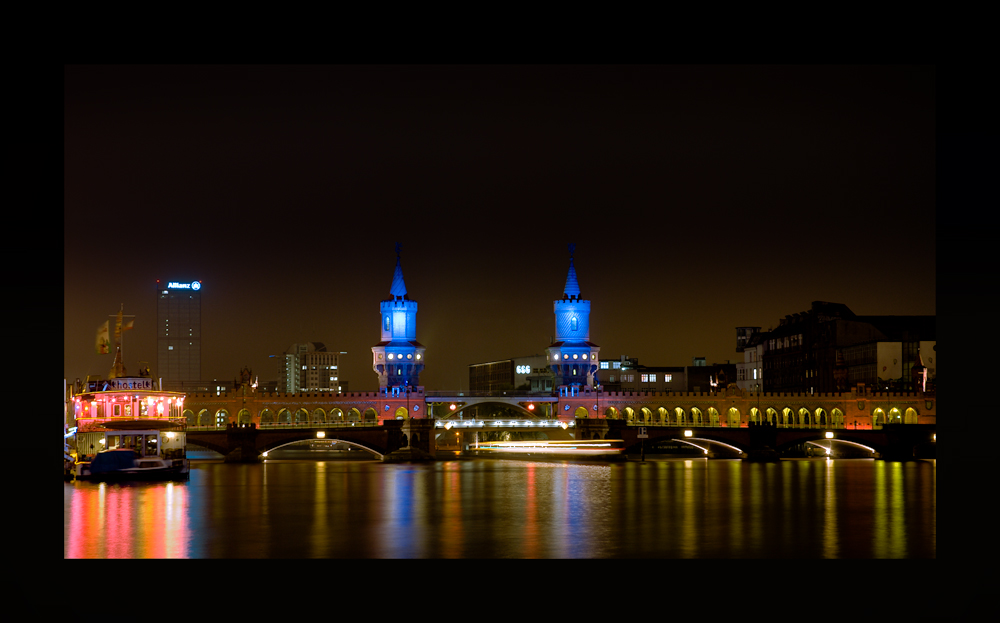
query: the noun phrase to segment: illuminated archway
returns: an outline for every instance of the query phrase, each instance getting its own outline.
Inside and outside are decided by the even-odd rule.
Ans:
[[[786,407],[782,409],[782,418],[781,425],[784,427],[793,427],[795,424],[794,412],[790,408]]]
[[[778,424],[778,414],[776,410],[770,407],[768,407],[765,412],[766,416],[766,421],[770,424]]]
[[[608,407],[605,411],[605,419],[620,419],[620,414],[616,408],[612,407]]]
[[[902,414],[898,408],[893,407],[888,414],[887,423],[902,423]]]
[[[905,412],[904,416],[903,423],[908,424],[917,424],[919,416],[916,410],[911,407],[908,407]]]
[[[588,414],[587,409],[581,406],[576,409],[574,413],[574,418],[587,418]]]
[[[294,423],[299,424],[303,424],[308,423],[309,419],[309,414],[307,410],[302,407],[295,412],[294,417]]]
[[[405,407],[399,407],[395,412],[395,419],[399,420],[406,419],[410,416],[409,415]]]
[[[730,427],[739,427],[741,422],[741,415],[738,409],[734,407],[730,407],[727,412],[727,425]],[[753,411],[757,411],[754,408]]]
[[[212,414],[206,409],[202,409],[197,416],[197,421],[199,426],[213,426]]]
[[[825,410],[821,408],[817,408],[814,412],[815,420],[816,425],[820,427],[829,426],[828,416]]]
[[[625,413],[625,417],[626,421],[630,422],[635,421],[636,417],[635,411],[630,407],[625,407],[624,411]]]
[[[642,423],[649,423],[652,416],[652,412],[645,406],[641,408],[642,416]]]
[[[704,425],[704,419],[701,410],[696,407],[691,407],[691,415],[692,425]]]
[[[806,428],[812,428],[812,419],[811,414],[808,409],[803,407],[799,409],[798,414],[799,426]]]
[[[277,419],[278,423],[291,423],[291,412],[287,409],[283,408],[279,410]]]
[[[215,423],[216,427],[222,428],[227,426],[229,422],[229,415],[228,411],[224,409],[220,409],[220,410],[216,412],[215,419]]]
[[[357,422],[361,420],[361,415],[360,411],[356,408],[351,408],[348,413],[348,421],[353,422]]]
[[[329,417],[330,421],[335,422],[344,422],[344,414],[342,410],[338,408],[333,408],[330,412]]]
[[[844,415],[842,411],[838,408],[834,408],[831,413],[833,426],[842,428],[844,425]]]
[[[246,409],[242,409],[238,412],[237,421],[238,424],[250,424],[252,421],[252,415],[250,411]]]
[[[760,412],[755,406],[750,409],[750,423],[758,424],[759,423],[763,423],[763,417]]]
[[[188,426],[197,426],[197,417],[195,413],[189,409],[183,410],[183,416]]]
[[[687,419],[686,412],[680,407],[675,407],[674,410],[675,417],[675,421],[678,426],[683,426],[687,424]]]
[[[266,408],[261,411],[260,416],[260,420],[261,424],[271,424],[275,423],[276,419],[274,412]]]
[[[657,421],[661,424],[665,425],[669,425],[669,411],[662,406],[657,409]]]
[[[718,411],[713,407],[709,407],[708,411],[709,419],[709,425],[714,427],[716,426],[720,426],[720,417]]]
[[[320,423],[325,422],[326,416],[325,412],[322,408],[318,408],[313,411],[311,415],[311,419],[313,423]]]
[[[377,420],[377,414],[374,408],[369,408],[364,411],[363,417],[363,421],[368,422],[373,422]]]
[[[886,417],[885,413],[882,408],[876,407],[873,411],[871,416],[872,424],[872,428],[878,428],[886,423]]]

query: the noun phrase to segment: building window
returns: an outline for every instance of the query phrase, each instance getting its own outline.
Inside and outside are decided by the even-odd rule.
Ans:
[[[648,382],[649,380],[649,375],[647,374],[641,374],[641,382]]]
[[[601,361],[600,364],[600,369],[608,369],[609,367],[609,362],[605,361]]]
[[[615,375],[609,375],[609,382],[614,382],[615,380]]]
[[[616,369],[620,369],[621,367],[621,362],[619,361],[615,361],[617,362],[613,362],[613,368]]]
[[[656,382],[656,374],[650,374],[649,377],[649,381],[652,382]]]
[[[671,382],[672,378],[672,375],[668,374],[665,374],[664,377],[664,382]]]
[[[573,331],[577,331],[578,329],[578,320],[576,317],[572,317],[570,323],[570,330]]]

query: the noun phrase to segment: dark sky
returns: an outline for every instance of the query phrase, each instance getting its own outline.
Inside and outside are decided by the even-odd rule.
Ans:
[[[769,326],[819,300],[843,303],[860,315],[935,315],[935,69],[909,66],[305,66],[69,66],[65,72],[65,376],[107,375],[112,360],[94,353],[95,329],[121,306],[136,317],[135,329],[125,334],[125,364],[133,372],[142,360],[155,369],[155,280],[203,280],[203,377],[230,380],[247,364],[262,381],[278,378],[273,358],[295,343],[317,341],[342,352],[342,376],[354,391],[377,388],[370,349],[379,339],[379,301],[388,298],[398,240],[407,290],[419,304],[417,339],[427,347],[427,366],[420,380],[429,390],[468,387],[467,364],[542,353],[554,331],[553,300],[561,297],[569,262],[567,244],[576,243],[575,261],[583,297],[592,301],[591,338],[608,358],[628,355],[650,365],[689,365],[695,355],[716,363],[735,359],[736,326]]]

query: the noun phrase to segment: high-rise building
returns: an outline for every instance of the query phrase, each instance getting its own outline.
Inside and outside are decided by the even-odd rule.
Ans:
[[[322,342],[311,342],[303,344],[293,344],[284,354],[284,366],[280,373],[277,390],[287,393],[297,393],[313,391],[341,393],[345,391],[346,381],[341,381],[339,370],[339,352],[328,350]]]
[[[201,281],[165,281],[156,280],[157,302],[157,365],[154,376],[162,379],[164,389],[201,381]]]

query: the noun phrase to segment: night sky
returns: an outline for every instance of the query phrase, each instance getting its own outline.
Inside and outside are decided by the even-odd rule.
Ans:
[[[94,353],[95,330],[121,306],[136,317],[134,330],[125,333],[124,355],[130,373],[144,360],[155,370],[155,280],[202,281],[202,377],[230,381],[248,364],[261,381],[277,379],[275,359],[294,343],[317,341],[342,352],[342,377],[353,391],[376,389],[370,349],[379,339],[379,302],[388,297],[399,241],[408,296],[419,303],[417,338],[428,350],[421,382],[428,389],[468,388],[468,364],[543,353],[554,332],[553,300],[561,298],[573,242],[582,296],[592,302],[591,337],[606,358],[628,355],[647,365],[682,366],[701,355],[711,363],[735,360],[736,326],[774,327],[784,315],[806,310],[816,300],[844,303],[859,315],[935,315],[935,71],[933,67],[831,66],[305,66],[69,66],[65,70],[64,374],[68,380],[109,373],[113,356]]]

